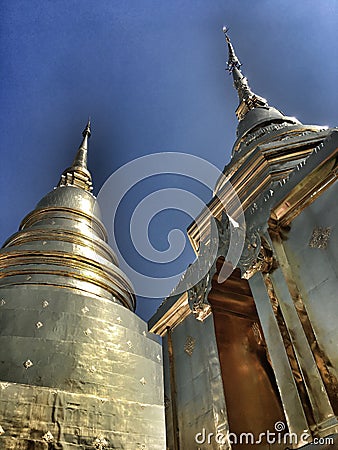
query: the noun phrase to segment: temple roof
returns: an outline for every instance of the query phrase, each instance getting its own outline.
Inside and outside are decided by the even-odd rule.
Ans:
[[[285,122],[286,124],[295,125],[302,124],[295,118],[286,116],[279,110],[269,105],[266,99],[254,93],[249,86],[247,78],[243,75],[241,68],[242,64],[236,54],[233,46],[228,35],[228,29],[224,26],[223,29],[228,49],[227,70],[232,74],[233,78],[234,86],[238,94],[239,104],[236,110],[236,115],[239,121],[237,131],[237,135],[239,138],[260,125],[262,127],[272,122]]]

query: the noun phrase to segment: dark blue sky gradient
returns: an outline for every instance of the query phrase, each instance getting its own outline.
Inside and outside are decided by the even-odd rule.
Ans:
[[[98,0],[18,1],[2,1],[0,6],[1,22],[0,36],[1,76],[1,203],[0,238],[2,242],[17,229],[21,220],[58,181],[60,173],[69,165],[80,142],[82,130],[89,114],[92,119],[92,137],[90,143],[89,166],[94,178],[95,194],[114,170],[136,157],[162,151],[181,151],[205,158],[222,170],[229,159],[237,124],[234,112],[238,103],[231,79],[225,72],[226,50],[221,29],[224,23],[230,27],[230,35],[252,89],[288,115],[296,116],[301,122],[333,126],[337,125],[338,33],[338,2],[334,0],[255,0]],[[191,220],[183,214],[168,210],[153,221],[150,228],[155,247],[165,249],[167,233],[176,226],[184,230]],[[140,298],[138,312],[143,317],[148,318],[160,302]],[[192,252],[188,247],[177,264],[182,268],[192,261]],[[190,184],[173,177],[162,184],[187,188]],[[146,185],[127,203],[129,210],[150,187]],[[192,183],[191,189],[203,198],[208,196],[205,190]],[[128,222],[127,213],[121,212],[121,237]],[[160,267],[153,270],[161,276]]]

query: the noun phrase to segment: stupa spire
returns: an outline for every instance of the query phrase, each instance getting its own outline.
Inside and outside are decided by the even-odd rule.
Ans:
[[[89,118],[87,124],[82,134],[83,138],[75,157],[73,162],[71,166],[65,170],[61,176],[58,186],[74,185],[88,191],[92,191],[92,180],[91,175],[87,167],[88,140],[91,134],[91,127],[90,120]]]
[[[86,126],[82,134],[83,138],[75,158],[73,162],[72,167],[81,167],[87,169],[87,160],[88,144],[88,140],[91,135],[90,124],[90,118],[89,118]]]
[[[236,54],[233,46],[228,35],[228,29],[224,25],[223,30],[228,48],[228,55],[227,70],[233,75],[234,86],[237,91],[240,103],[236,111],[236,113],[238,120],[242,120],[248,111],[257,107],[268,106],[267,100],[255,94],[250,88],[248,84],[247,78],[242,74],[241,69],[241,63]]]

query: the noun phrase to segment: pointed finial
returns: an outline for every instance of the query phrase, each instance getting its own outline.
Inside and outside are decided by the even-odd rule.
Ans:
[[[88,121],[86,127],[83,132],[82,134],[84,138],[85,137],[87,136],[89,138],[91,135],[91,127],[90,129],[91,125],[90,117],[89,115]]]
[[[86,126],[82,134],[83,138],[75,158],[72,165],[74,167],[79,167],[87,169],[87,159],[88,139],[89,139],[91,135],[90,122],[90,118],[89,118]]]
[[[257,107],[268,106],[268,104],[266,100],[252,92],[248,84],[247,78],[242,74],[241,69],[241,63],[238,58],[236,54],[233,46],[227,33],[228,33],[229,29],[224,26],[223,31],[228,48],[229,55],[227,65],[227,70],[233,75],[234,86],[237,91],[240,103],[236,111],[237,119],[242,120],[248,111],[253,109]]]
[[[71,167],[65,170],[61,176],[58,186],[62,186],[71,185],[75,186],[80,187],[87,191],[92,191],[92,184],[91,175],[87,168],[87,162],[88,140],[91,135],[91,128],[90,117],[82,134],[83,138]]]
[[[224,25],[222,30],[225,36],[225,39],[228,46],[228,50],[229,56],[227,64],[227,70],[231,73],[232,73],[234,68],[240,69],[241,65],[242,65],[235,53],[233,46],[229,37],[227,33],[228,33],[229,29],[225,26]]]

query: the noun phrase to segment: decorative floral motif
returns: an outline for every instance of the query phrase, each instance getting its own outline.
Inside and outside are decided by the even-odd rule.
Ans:
[[[100,436],[96,438],[95,439],[93,442],[94,448],[98,450],[102,450],[106,449],[108,445],[108,441],[104,438]]]
[[[191,356],[194,350],[195,346],[195,342],[196,342],[194,338],[190,336],[189,335],[186,339],[186,341],[184,347],[184,351],[190,356]]]
[[[245,242],[245,246],[239,263],[242,273],[242,278],[246,279],[250,279],[256,272],[260,271],[263,273],[269,273],[275,266],[275,261],[273,257],[273,253],[266,239],[260,235],[258,230],[254,230],[248,233]]]
[[[313,231],[309,242],[309,246],[312,248],[318,248],[323,249],[327,248],[331,232],[331,228],[329,227],[315,227]]]
[[[28,359],[29,360],[26,360],[23,364],[26,369],[28,369],[33,366],[33,365],[32,361]]]
[[[42,437],[42,439],[49,443],[54,441],[54,437],[52,433],[49,431],[47,431]]]

